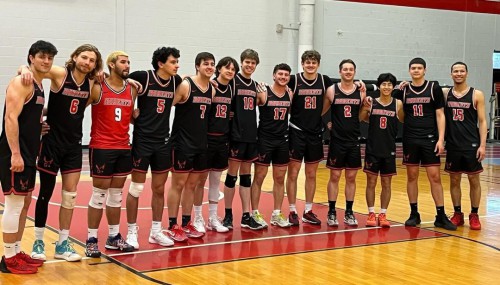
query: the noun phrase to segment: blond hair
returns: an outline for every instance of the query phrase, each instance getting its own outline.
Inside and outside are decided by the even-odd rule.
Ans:
[[[106,62],[107,65],[109,70],[111,71],[110,63],[116,63],[117,60],[119,56],[122,56],[129,57],[129,55],[123,51],[114,51],[108,55]]]

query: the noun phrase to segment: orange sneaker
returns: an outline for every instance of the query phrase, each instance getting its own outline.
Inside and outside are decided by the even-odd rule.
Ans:
[[[389,221],[387,220],[386,215],[385,213],[380,213],[378,216],[378,225],[381,227],[385,228],[389,228],[391,225]]]
[[[375,213],[371,212],[368,215],[368,217],[366,221],[366,226],[369,227],[376,227],[377,225],[376,217]]]
[[[479,217],[477,213],[472,213],[469,215],[469,219],[470,229],[473,230],[481,230],[481,224],[479,220]]]
[[[453,216],[450,219],[451,222],[456,226],[460,226],[464,225],[464,214],[461,212],[454,212]]]

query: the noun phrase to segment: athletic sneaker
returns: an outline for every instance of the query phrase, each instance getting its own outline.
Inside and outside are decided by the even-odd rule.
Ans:
[[[277,214],[272,214],[270,222],[273,225],[278,226],[284,228],[292,226],[281,212]]]
[[[205,233],[204,232],[200,232],[196,229],[191,221],[189,221],[187,225],[183,227],[182,228],[188,238],[201,238],[203,237]]]
[[[366,221],[366,226],[369,227],[376,227],[377,225],[377,221],[375,213],[371,212],[369,212],[368,217]]]
[[[215,215],[216,216],[210,216],[208,220],[207,228],[210,230],[217,231],[215,232],[221,233],[228,232],[229,230],[229,228],[225,227],[221,222],[219,219],[219,217]]]
[[[450,220],[453,224],[457,226],[461,226],[464,225],[464,214],[461,212],[454,212],[453,216],[450,219]]]
[[[357,226],[358,224],[358,223],[354,215],[354,213],[350,212],[346,212],[344,218],[344,223],[350,226]]]
[[[469,219],[470,229],[473,230],[481,230],[481,225],[478,214],[476,213],[472,213],[469,215]]]
[[[418,212],[414,213],[412,212],[409,217],[407,221],[405,221],[405,226],[410,226],[415,227],[421,223],[420,214]]]
[[[86,244],[85,255],[88,257],[97,258],[101,256],[101,253],[99,249],[98,248],[98,239],[94,237],[92,237],[87,240],[86,239]]]
[[[127,243],[132,246],[133,246],[135,250],[139,249],[138,236],[138,226],[137,226],[133,228],[129,228],[128,230],[126,242]]]
[[[389,228],[391,225],[389,221],[387,220],[386,215],[387,214],[381,213],[378,216],[378,225],[381,227],[385,228]]]
[[[0,264],[0,271],[4,273],[23,274],[32,274],[37,272],[37,267],[28,265],[25,261],[21,259],[16,255],[10,258],[6,258],[5,256],[2,256]]]
[[[17,258],[22,260],[29,266],[37,267],[41,267],[42,266],[44,262],[43,260],[35,259],[32,258],[28,255],[22,251],[16,254],[16,256]]]
[[[222,222],[223,226],[231,230],[233,229],[233,216],[231,215],[226,215],[223,220]]]
[[[194,220],[193,225],[198,232],[202,233],[206,233],[205,222],[202,216],[196,216]]]
[[[153,244],[158,244],[165,247],[173,246],[175,242],[162,232],[164,231],[160,231],[154,234],[151,231],[150,233],[148,241]]]
[[[453,231],[457,229],[457,226],[452,223],[448,218],[446,215],[435,215],[436,218],[434,223],[435,227],[443,228],[447,230]]]
[[[120,233],[119,232],[116,236],[112,237],[108,237],[107,242],[106,240],[105,248],[115,250],[119,250],[123,252],[132,252],[134,249],[134,247],[127,243],[122,237]]]
[[[31,254],[31,258],[35,259],[44,260],[45,262],[46,258],[45,252],[44,249],[44,245],[45,247],[43,240],[35,240]]]
[[[292,211],[289,213],[288,220],[292,227],[293,226],[299,226],[299,219],[298,214],[294,211]]]
[[[180,226],[176,224],[171,229],[167,230],[167,233],[170,239],[171,239],[174,241],[180,242],[184,242],[187,241],[188,237],[187,237],[185,232],[184,231]]]
[[[259,212],[257,213],[252,215],[255,221],[261,225],[262,225],[262,228],[267,228],[268,226],[267,222],[265,221],[264,216],[260,213]]]
[[[303,213],[302,220],[303,222],[308,223],[315,225],[320,225],[321,223],[321,222],[317,217],[317,215],[312,212],[312,210]]]
[[[263,226],[257,222],[256,223],[255,219],[251,216],[247,218],[242,217],[241,223],[241,227],[244,228],[248,228],[254,230],[259,230],[263,228]]]
[[[333,226],[335,227],[339,225],[337,218],[336,211],[331,211],[333,212],[328,212],[327,219],[327,223],[329,226]]]
[[[83,258],[78,254],[77,254],[72,244],[68,240],[64,240],[61,244],[55,243],[55,253],[54,257],[57,259],[63,259],[67,261],[73,262],[74,261],[79,261]]]

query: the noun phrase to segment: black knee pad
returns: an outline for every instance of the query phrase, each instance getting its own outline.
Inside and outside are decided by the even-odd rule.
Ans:
[[[240,175],[240,186],[245,187],[251,187],[251,174],[243,174],[245,175]]]
[[[224,183],[226,187],[230,188],[234,188],[237,180],[237,177],[235,176],[233,176],[229,174],[226,175],[225,183]]]

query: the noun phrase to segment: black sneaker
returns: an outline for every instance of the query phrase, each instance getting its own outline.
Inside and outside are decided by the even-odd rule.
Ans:
[[[457,230],[457,226],[452,223],[448,218],[446,215],[436,215],[436,219],[434,223],[435,227],[443,228],[447,230],[453,231]]]
[[[416,213],[410,213],[410,217],[408,219],[405,223],[405,226],[410,226],[415,227],[421,223],[420,215],[417,211]]]
[[[226,215],[223,220],[223,226],[227,228],[232,230],[233,228],[233,216],[231,215]]]
[[[241,227],[248,228],[254,230],[259,230],[263,228],[263,226],[256,221],[255,220],[251,215],[249,218],[244,218],[242,217],[241,223]]]
[[[312,210],[303,213],[302,220],[303,222],[308,223],[315,225],[320,225],[321,223],[321,222],[317,217],[317,215],[312,212]]]
[[[299,219],[298,214],[294,211],[292,211],[289,213],[288,220],[292,227],[293,226],[299,226]]]
[[[114,237],[108,237],[107,242],[106,240],[105,248],[110,249],[123,251],[121,252],[132,252],[134,249],[134,247],[128,244],[122,237],[120,233],[119,233]]]

